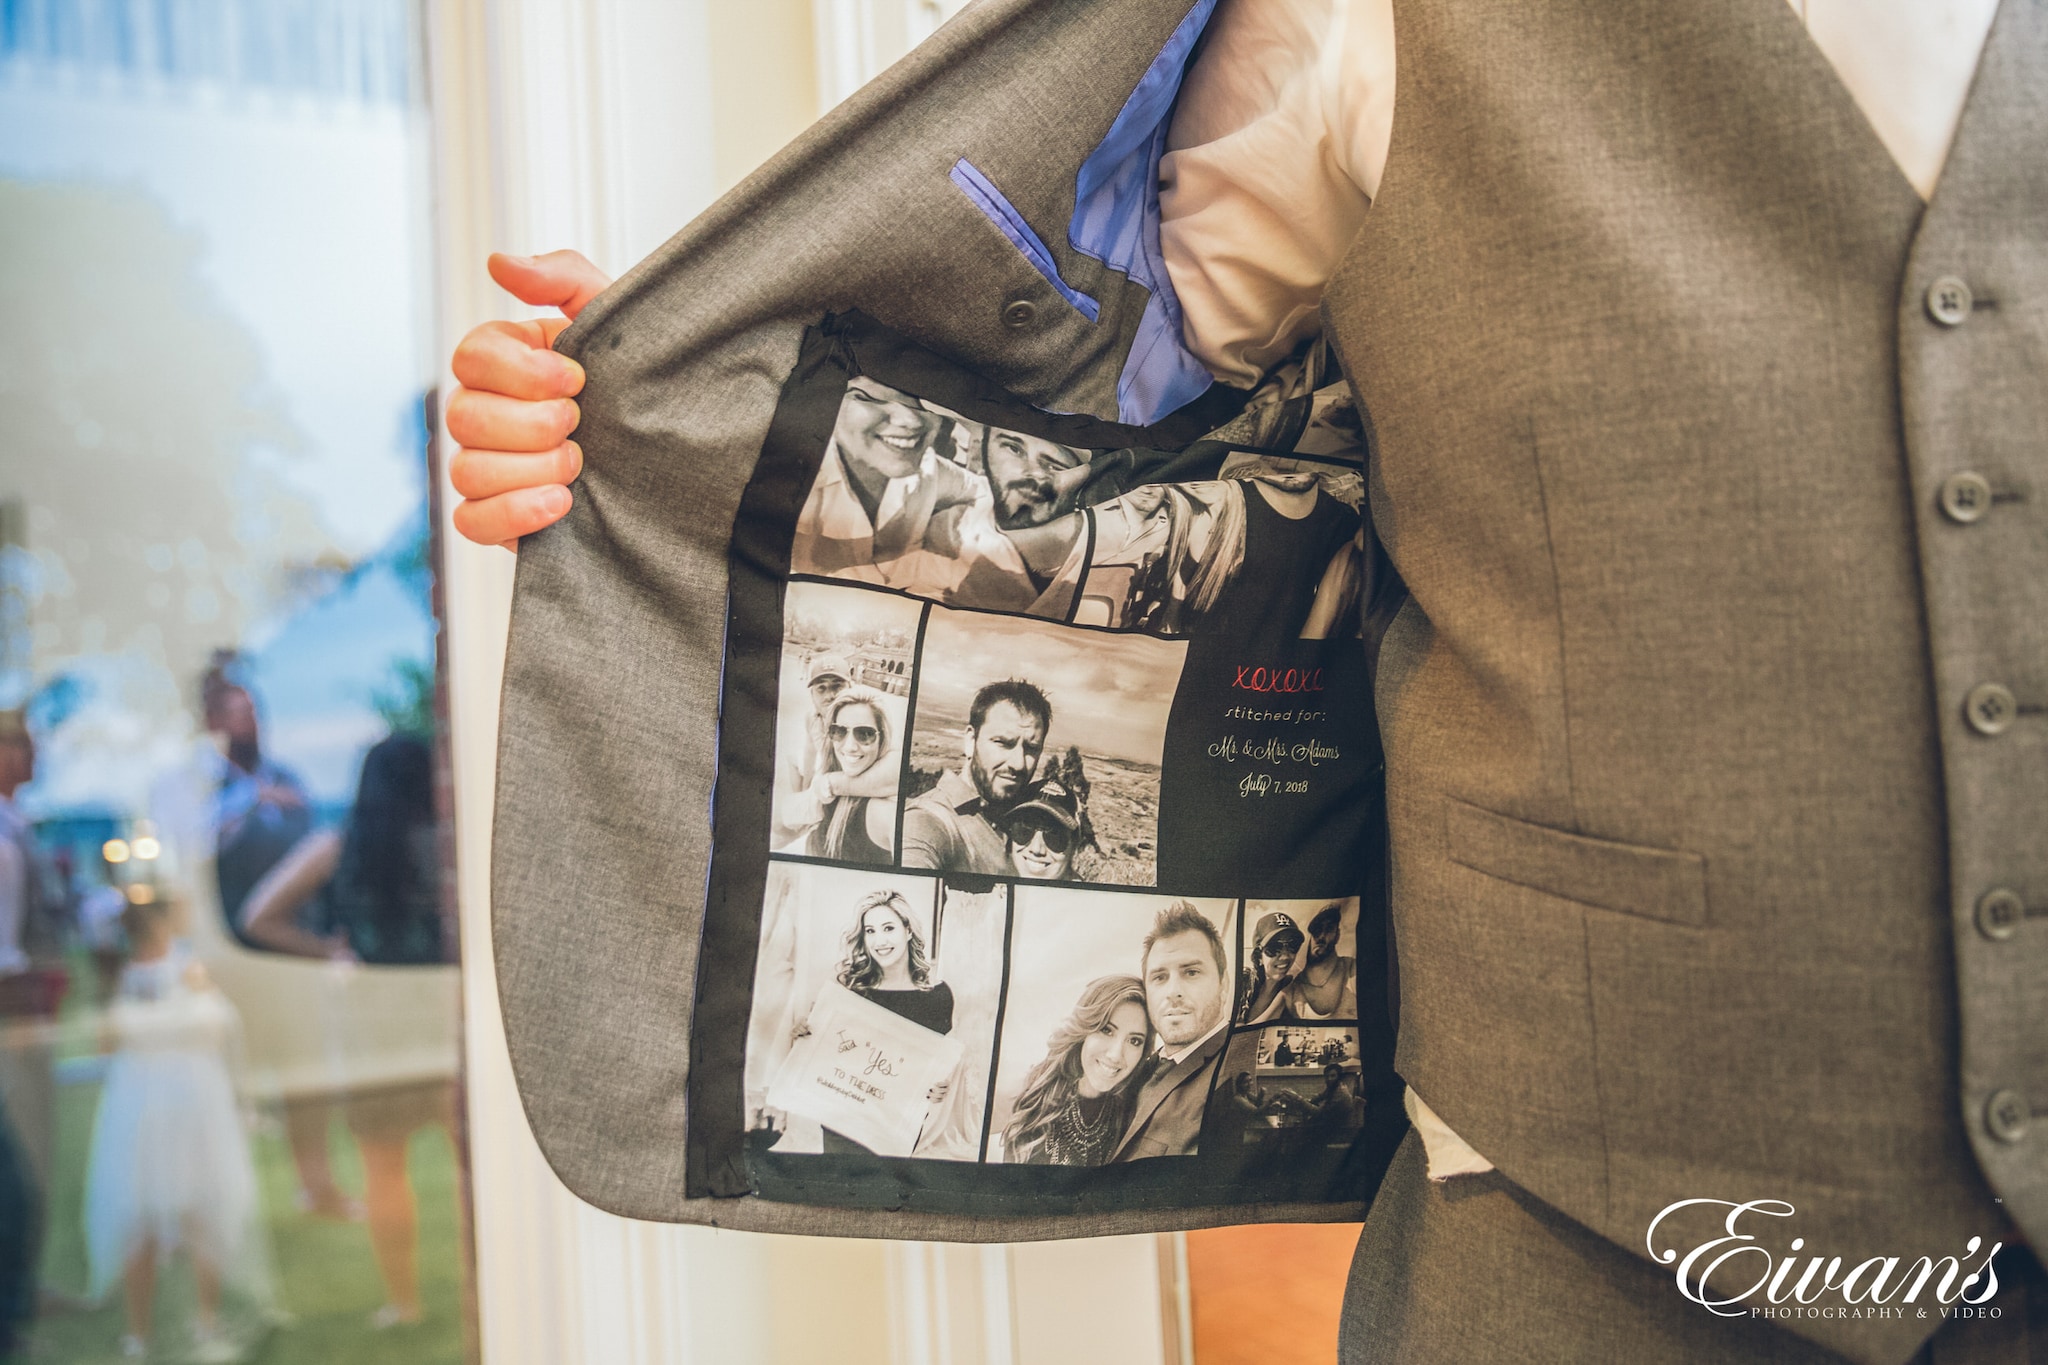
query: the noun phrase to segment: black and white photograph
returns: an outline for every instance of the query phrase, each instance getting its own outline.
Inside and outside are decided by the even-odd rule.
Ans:
[[[1009,980],[989,1130],[988,1161],[1023,1164],[1094,1166],[1196,1152],[1213,1074],[1227,1039],[1236,902],[1018,884],[1015,894]]]
[[[787,588],[778,697],[777,738],[770,846],[774,851],[858,863],[893,863],[905,728],[920,604],[891,593],[797,581]]]
[[[792,571],[887,586],[944,604],[1064,619],[1069,611],[1086,527],[1076,508],[1121,493],[1131,462],[1126,452],[1096,452],[973,421],[867,376],[856,376],[847,383],[828,448],[800,515],[792,548]]]
[[[902,829],[901,861],[905,866],[1034,880],[1149,886],[1157,880],[1159,782],[1168,716],[1187,648],[1182,642],[1075,630],[1020,618],[933,608],[923,632]]]
[[[1363,1123],[1366,1108],[1357,1031],[1350,1027],[1281,1025],[1236,1033],[1225,1052],[1201,1140],[1231,1151],[1279,1142],[1293,1148],[1321,1145],[1348,1147]]]
[[[1007,902],[1005,889],[957,891],[933,877],[776,860],[768,868],[745,1063],[747,1122],[759,1147],[781,1154],[840,1154],[877,1150],[829,1122],[852,1102],[876,1110],[879,1125],[906,1133],[903,1151],[881,1153],[973,1162],[979,1153],[997,1003],[1001,994]],[[897,1075],[927,1067],[934,1079],[916,1091],[885,1095],[870,1084],[848,1085],[801,1109],[774,1101],[803,1090],[791,1077],[807,1061],[803,1047],[824,1022],[878,1009],[915,1028],[894,1027]]]
[[[1242,411],[1223,427],[1209,434],[1209,440],[1312,455],[1362,468],[1367,458],[1365,423],[1325,335],[1318,335],[1295,354],[1271,368],[1253,391]]]
[[[1355,897],[1323,900],[1249,900],[1245,907],[1246,930],[1237,1021],[1240,1025],[1280,1022],[1354,1021],[1358,1018],[1356,936],[1360,902]]]
[[[1233,451],[1220,479],[1143,485],[1091,509],[1094,530],[1073,619],[1076,623],[1165,635],[1194,635],[1240,640],[1257,649],[1266,641],[1334,638],[1352,625],[1362,584],[1362,480],[1356,469],[1316,462]]]

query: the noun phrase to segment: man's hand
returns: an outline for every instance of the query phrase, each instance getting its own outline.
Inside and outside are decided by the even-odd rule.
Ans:
[[[489,322],[470,330],[455,350],[451,368],[460,385],[447,404],[447,431],[460,444],[449,467],[453,487],[464,499],[452,514],[456,530],[475,542],[515,548],[519,537],[542,529],[564,516],[572,503],[568,485],[581,473],[582,451],[569,437],[581,417],[575,399],[586,378],[580,365],[549,350],[555,338],[610,281],[597,267],[575,251],[559,251],[533,258],[494,254],[487,261],[492,279],[524,303],[559,307],[564,318],[518,322]]]

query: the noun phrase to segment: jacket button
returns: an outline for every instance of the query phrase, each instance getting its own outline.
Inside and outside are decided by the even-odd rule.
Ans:
[[[1988,1131],[2002,1143],[2018,1143],[2026,1137],[2031,1119],[2030,1105],[2024,1096],[2015,1090],[2003,1089],[1993,1093],[1986,1102],[1985,1121]]]
[[[1982,895],[1975,908],[1976,926],[1984,937],[1993,941],[2004,941],[2013,937],[2026,913],[2024,902],[2016,893],[2006,888],[1996,888]]]
[[[2001,735],[2010,728],[2018,712],[2016,699],[2010,689],[1998,683],[1983,683],[1971,689],[1965,699],[1965,716],[1970,726],[1980,734],[1988,736]]]
[[[1031,326],[1036,320],[1037,308],[1033,302],[1023,299],[1009,301],[1003,308],[1001,316],[1004,326],[1012,330],[1022,330]]]
[[[1930,285],[1926,294],[1926,309],[1933,320],[1946,327],[1956,327],[1968,319],[1973,301],[1972,292],[1966,282],[1954,276],[1941,276]]]
[[[1970,471],[1962,471],[1951,475],[1942,482],[1939,491],[1939,505],[1949,519],[1959,524],[1969,524],[1978,521],[1989,511],[1992,501],[1992,490],[1988,481],[1983,475]]]

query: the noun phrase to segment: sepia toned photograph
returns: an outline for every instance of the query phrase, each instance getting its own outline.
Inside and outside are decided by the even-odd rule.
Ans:
[[[1227,477],[1215,480],[1144,485],[1091,509],[1094,530],[1074,616],[1075,623],[1167,635],[1200,635],[1247,641],[1332,638],[1354,618],[1363,576],[1362,480],[1355,469],[1237,452],[1224,464]]]
[[[1131,464],[1127,451],[1097,452],[975,422],[869,376],[855,376],[846,386],[827,451],[800,514],[792,546],[791,571],[886,586],[943,604],[1064,619],[1069,612],[1087,526],[1076,509],[1123,492]]]
[[[1356,940],[1359,900],[1352,898],[1320,900],[1255,900],[1247,901],[1242,983],[1236,1020],[1240,1025],[1276,1022],[1355,1021],[1358,1013]]]
[[[1234,1034],[1225,1053],[1201,1138],[1212,1150],[1245,1151],[1273,1143],[1286,1148],[1349,1147],[1363,1123],[1366,1109],[1358,1037],[1356,1028],[1280,1025]]]
[[[1156,882],[1159,784],[1167,721],[1187,648],[1181,642],[1078,631],[1019,618],[931,609],[919,662],[900,859],[906,867],[1040,880],[1150,885]]]
[[[1206,438],[1213,441],[1288,451],[1363,468],[1367,457],[1366,423],[1325,335],[1317,335],[1297,353],[1270,369],[1251,394],[1241,412]]]
[[[1002,988],[1006,891],[953,892],[936,878],[775,860],[768,869],[745,1064],[746,1122],[762,1149],[783,1153],[861,1153],[973,1161],[978,1156],[996,1009]]]
[[[779,852],[876,865],[893,863],[901,767],[913,658],[921,606],[891,593],[797,581],[787,587],[778,703],[771,848]]]
[[[988,1161],[1023,1164],[1094,1166],[1195,1152],[1215,1066],[1227,1040],[1235,902],[1016,885],[1009,980],[989,1132]]]

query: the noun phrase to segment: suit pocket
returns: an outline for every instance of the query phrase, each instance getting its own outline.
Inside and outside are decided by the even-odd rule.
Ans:
[[[1452,861],[1486,875],[1578,903],[1690,927],[1704,927],[1707,911],[1705,859],[1698,854],[1589,837],[1505,816],[1454,798],[1448,804],[1446,819],[1447,846]]]
[[[949,177],[984,216],[988,218],[1065,300],[1092,323],[1099,319],[1100,305],[1096,299],[1070,286],[1062,277],[1050,250],[1022,214],[980,170],[963,158],[956,162]]]

